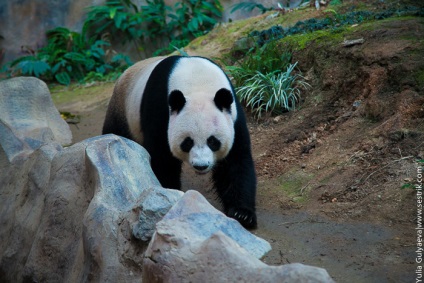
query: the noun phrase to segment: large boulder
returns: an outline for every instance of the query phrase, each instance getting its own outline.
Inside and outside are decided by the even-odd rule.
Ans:
[[[51,180],[46,195],[44,212],[24,267],[24,278],[39,281],[58,281],[62,280],[70,282],[86,281],[113,282],[128,282],[137,281],[141,275],[141,266],[135,258],[144,248],[142,243],[133,242],[131,226],[138,216],[133,208],[139,206],[141,192],[146,189],[157,187],[159,183],[150,168],[148,153],[141,147],[132,141],[111,135],[89,139],[65,149],[56,155],[51,166]]]
[[[54,282],[79,282],[84,281],[123,282],[140,281],[142,256],[147,244],[134,238],[131,228],[139,222],[140,207],[147,202],[145,198],[154,196],[156,190],[161,197],[170,199],[169,209],[183,193],[179,191],[161,189],[151,169],[148,153],[135,142],[112,135],[92,138],[66,148],[62,146],[71,143],[71,135],[68,127],[53,104],[48,89],[42,81],[34,78],[18,78],[0,82],[0,226],[0,282],[14,282],[31,281]],[[143,194],[145,190],[150,194]]]
[[[55,141],[63,145],[70,145],[72,137],[70,129],[66,122],[61,118],[60,114],[53,104],[50,93],[45,83],[37,78],[29,77],[18,77],[7,80],[0,81],[0,143],[8,159],[12,162],[19,157],[24,158],[42,145],[51,142]]]
[[[170,240],[171,244],[175,243],[179,244],[190,245],[195,243],[204,241],[219,231],[223,233],[235,241],[240,246],[255,258],[260,258],[270,251],[271,247],[269,243],[251,233],[242,227],[239,222],[231,218],[226,217],[222,212],[215,209],[199,192],[192,190],[188,190],[184,195],[168,212],[161,221],[156,224],[156,242],[162,237],[169,239],[177,239],[176,241]],[[158,252],[159,250],[152,249],[152,252]],[[162,249],[167,250],[166,244]]]
[[[59,145],[52,144],[42,146],[31,154],[20,166],[10,164],[4,152],[0,149],[0,250],[0,282],[22,282],[23,270],[34,241],[40,223],[44,216],[44,212],[45,200],[48,190],[50,175],[51,162],[54,157],[61,148]]]
[[[143,263],[143,281],[148,282],[306,282],[334,282],[324,269],[298,264],[292,264],[280,266],[269,266],[258,259],[271,249],[268,243],[245,230],[237,221],[228,218],[210,205],[202,195],[195,191],[187,191],[183,197],[179,200],[156,226],[156,231],[145,253]]]
[[[0,231],[0,280],[19,282],[23,280],[49,282],[53,281],[76,282],[85,281],[118,282],[127,282],[138,281],[141,277],[141,256],[146,246],[140,241],[136,241],[132,235],[132,227],[139,219],[137,208],[145,201],[141,196],[144,190],[151,190],[158,187],[159,183],[151,170],[147,152],[135,142],[112,135],[89,139],[64,149],[59,146],[43,145],[31,155],[19,166],[10,166],[6,176],[2,173],[0,179],[1,194],[0,205],[1,209],[0,220],[2,227]],[[183,193],[169,190],[170,198]]]

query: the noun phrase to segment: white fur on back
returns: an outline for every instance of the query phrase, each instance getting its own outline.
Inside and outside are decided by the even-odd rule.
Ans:
[[[140,110],[142,99],[146,84],[154,68],[164,59],[153,62],[144,68],[142,68],[136,78],[136,82],[133,89],[129,94],[126,99],[126,118],[129,124],[129,128],[132,135],[136,140],[137,142],[142,143],[143,141],[143,135],[141,129],[141,123]]]
[[[180,90],[184,95],[187,101],[191,99],[197,100],[200,99],[202,100],[207,99],[213,100],[217,91],[222,88],[225,88],[231,91],[232,89],[230,84],[224,72],[219,67],[208,60],[203,58],[193,57],[181,57],[170,76],[168,84],[169,86],[169,91],[176,90]],[[237,113],[234,101],[231,107],[231,112],[233,121],[236,121]]]

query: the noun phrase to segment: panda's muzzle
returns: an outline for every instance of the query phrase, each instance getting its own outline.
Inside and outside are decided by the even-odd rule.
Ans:
[[[205,146],[201,147],[202,146],[194,146],[190,152],[190,156],[189,160],[192,167],[197,174],[204,174],[209,172],[213,166],[213,154],[209,147]]]
[[[205,165],[193,165],[193,169],[194,168],[196,173],[200,174],[204,174],[208,172],[209,166]]]
[[[206,168],[207,170],[209,166],[205,165],[193,165],[193,168],[196,169],[196,170],[201,172],[206,170]]]

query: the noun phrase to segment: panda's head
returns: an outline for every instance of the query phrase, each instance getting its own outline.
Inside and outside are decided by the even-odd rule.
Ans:
[[[236,118],[236,110],[231,85],[221,69],[206,59],[190,57],[180,61],[172,72],[169,83],[169,94],[168,99],[170,114],[168,129],[168,141],[172,154],[181,161],[189,163],[196,172],[201,174],[210,171],[217,162],[227,156],[234,142],[234,122]]]

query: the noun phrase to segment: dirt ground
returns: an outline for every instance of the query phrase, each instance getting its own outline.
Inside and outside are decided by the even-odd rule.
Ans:
[[[302,103],[299,110],[276,117],[266,117],[259,121],[250,118],[249,125],[258,180],[257,207],[259,227],[254,233],[270,242],[273,249],[263,260],[268,264],[275,265],[298,262],[325,268],[336,282],[415,282],[415,239],[416,203],[414,186],[417,174],[417,160],[424,159],[424,77],[420,78],[416,74],[424,74],[424,21],[421,17],[381,22],[371,29],[359,30],[351,35],[351,39],[364,38],[363,44],[347,48],[322,41],[311,44],[304,50],[293,56],[313,87],[302,94]],[[75,142],[100,134],[107,104],[113,88],[113,84],[103,84],[99,92],[80,97],[74,102],[58,103],[58,109],[80,115],[80,123],[70,124]]]

